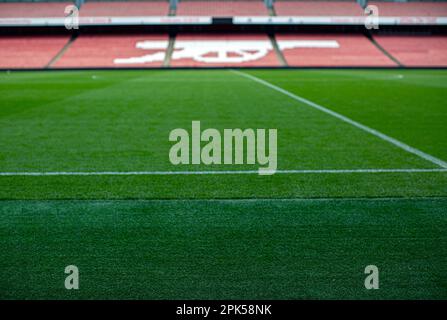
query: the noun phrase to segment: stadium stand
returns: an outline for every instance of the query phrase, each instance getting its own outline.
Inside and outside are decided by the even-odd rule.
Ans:
[[[0,5],[0,18],[35,18],[46,17],[59,18],[64,17],[64,11],[66,6],[74,4],[71,2],[25,2],[5,3],[1,2]]]
[[[0,68],[44,68],[51,60],[63,47],[69,40],[69,36],[2,36],[0,39]]]
[[[168,41],[168,35],[82,35],[76,39],[64,55],[55,63],[54,67],[74,68],[81,67],[143,67],[148,66],[157,67],[162,66],[165,53]],[[124,59],[144,56],[153,53],[158,53],[162,57],[155,61],[150,62],[123,64],[115,63],[115,59]],[[143,50],[137,47],[137,43],[143,41],[157,41],[162,42],[163,48],[155,50]]]
[[[279,47],[282,47],[281,42],[285,40],[289,41],[298,40],[317,40],[336,41],[339,47],[333,48],[304,48],[282,49],[283,54],[289,66],[320,67],[344,67],[349,66],[382,67],[395,66],[396,64],[380,51],[369,39],[362,35],[294,35],[290,34],[286,35],[282,35],[278,34],[276,37]]]
[[[375,36],[375,40],[401,63],[405,66],[434,67],[447,67],[447,36],[398,36],[381,35]]]
[[[270,40],[267,35],[261,34],[224,34],[212,34],[186,35],[178,35],[176,39],[173,55],[171,61],[171,66],[184,67],[196,67],[205,66],[209,67],[240,66],[279,66],[279,62],[273,49]],[[190,54],[184,51],[186,46],[190,48]],[[219,53],[216,48],[220,48],[223,50]]]
[[[166,16],[169,12],[169,1],[158,1],[122,1],[116,2],[91,2],[89,1],[82,5],[80,12],[82,16],[93,17],[105,17],[128,16]]]
[[[178,5],[176,15],[181,16],[206,16],[221,17],[244,16],[269,16],[267,9],[262,0],[240,1],[190,1],[181,1]]]
[[[356,34],[325,34],[315,26],[316,33],[302,34],[279,30],[275,35],[280,53],[275,50],[274,42],[264,33],[251,33],[240,28],[241,34],[225,30],[225,34],[215,33],[216,29],[203,29],[192,31],[197,33],[182,33],[190,30],[177,30],[172,57],[166,55],[169,39],[165,29],[160,29],[156,26],[150,26],[152,34],[142,34],[137,28],[134,35],[80,30],[80,36],[73,35],[74,42],[69,41],[69,36],[24,36],[29,31],[22,29],[14,35],[0,36],[0,68],[36,68],[53,67],[57,68],[106,67],[158,67],[170,65],[175,67],[272,67],[284,65],[284,59],[288,65],[296,67],[387,67],[399,65],[391,59],[394,58],[405,66],[447,67],[447,37],[440,35],[409,35],[406,29],[404,35],[375,35],[378,46],[360,32]],[[263,0],[210,0],[184,0],[179,2],[175,13],[179,16],[207,16],[220,17],[243,16],[266,16],[275,12],[280,16],[362,16],[364,11],[356,1],[328,0],[317,1],[303,0],[278,0],[274,2],[274,10],[269,12]],[[81,17],[156,16],[164,17],[173,13],[168,0],[120,1],[86,1],[81,7]],[[405,17],[447,17],[447,2],[394,2],[372,1],[368,3],[379,6],[379,15]],[[63,17],[65,7],[73,2],[62,1],[58,2],[0,2],[0,18],[23,18],[50,17]],[[320,40],[332,44],[327,46],[312,42]],[[8,34],[8,26],[4,26],[4,34]],[[66,46],[63,52],[57,55]]]
[[[398,17],[413,16],[430,17],[434,17],[447,16],[447,2],[426,2],[428,1],[420,2],[398,2],[370,1],[367,5],[374,5],[378,7],[380,16],[393,16]]]
[[[279,0],[274,3],[276,15],[281,16],[359,16],[363,14],[363,10],[358,3],[353,0],[351,1],[291,1]]]

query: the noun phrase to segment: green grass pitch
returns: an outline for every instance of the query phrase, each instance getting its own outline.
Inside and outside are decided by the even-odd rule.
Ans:
[[[154,299],[337,299],[447,299],[447,172],[438,165],[361,129],[230,70],[137,70],[128,71],[13,72],[0,75],[0,298],[47,299],[135,298]],[[447,161],[447,71],[437,70],[244,70],[249,74],[338,113],[443,161]],[[257,170],[258,165],[172,165],[169,160],[169,132],[176,128],[190,129],[192,120],[200,120],[203,128],[274,128],[278,130],[278,170],[300,170],[294,173],[280,172],[267,177],[255,174],[147,175],[60,175],[64,172],[115,172],[234,171]],[[380,290],[365,290],[364,267],[376,264],[380,272]],[[80,290],[66,290],[64,268],[72,264],[78,266],[80,273]],[[57,174],[29,176],[31,172]]]

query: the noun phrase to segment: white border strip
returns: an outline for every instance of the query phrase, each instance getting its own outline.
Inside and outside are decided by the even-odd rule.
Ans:
[[[233,24],[254,24],[260,25],[264,24],[281,25],[364,25],[368,21],[366,16],[359,15],[357,16],[237,16],[233,17]],[[397,16],[391,17],[386,17],[380,16],[377,17],[379,25],[443,25],[447,24],[447,17],[412,16],[406,17],[401,17]]]
[[[120,16],[112,17],[104,16],[95,17],[83,16],[81,9],[81,14],[79,18],[79,26],[86,26],[113,25],[160,25],[202,24],[211,25],[214,17],[210,16],[136,16],[132,17]],[[365,25],[366,16],[357,16],[236,16],[232,17],[232,24],[250,24],[261,25],[265,24],[278,25]],[[414,16],[406,17],[384,17],[378,16],[379,25],[447,25],[447,17],[440,16],[438,17]],[[6,18],[0,18],[0,26],[64,26],[66,17],[58,16],[57,17],[35,18],[20,17]]]
[[[88,172],[0,172],[0,176],[130,176],[141,175],[145,176],[166,175],[224,175],[259,174],[258,170],[247,170],[235,171],[232,170],[228,171],[110,171]],[[278,170],[274,173],[281,174],[335,174],[358,173],[426,173],[447,172],[447,169],[323,169],[321,170]]]
[[[212,24],[212,17],[192,16],[157,16],[115,17],[87,17],[89,16],[84,17],[81,11],[81,15],[79,18],[79,26],[95,26],[118,25],[172,25],[193,24],[208,25]],[[65,26],[66,21],[66,17],[32,18],[0,18],[0,26]]]
[[[311,107],[317,109],[338,119],[373,135],[398,147],[406,151],[437,165],[442,168],[447,168],[447,162],[423,152],[400,141],[371,128],[340,114],[295,94],[254,76],[237,70],[229,70],[232,72],[246,78],[254,81],[290,97],[291,98],[302,103],[306,104]]]

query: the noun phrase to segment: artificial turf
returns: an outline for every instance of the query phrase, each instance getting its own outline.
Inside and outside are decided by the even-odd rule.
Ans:
[[[118,176],[0,176],[1,254],[0,298],[378,298],[446,298],[447,251],[445,243],[447,176],[445,172],[326,173],[258,175]],[[176,128],[190,129],[192,120],[200,120],[204,128],[274,128],[278,130],[278,170],[364,169],[437,169],[437,165],[399,148],[370,134],[228,70],[160,70],[141,71],[12,72],[0,74],[0,172],[51,172],[257,170],[258,165],[172,165],[169,161],[169,132]],[[246,72],[349,117],[442,160],[447,161],[446,99],[447,72],[437,70],[252,70]],[[75,293],[63,289],[63,266],[78,263],[81,270],[82,289]],[[383,272],[381,290],[367,292],[363,286],[365,264],[377,264]]]

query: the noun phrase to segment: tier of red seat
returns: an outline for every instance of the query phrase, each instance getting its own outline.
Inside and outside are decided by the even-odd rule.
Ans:
[[[259,0],[243,1],[245,0],[233,1],[190,1],[186,0],[180,2],[177,8],[176,15],[181,16],[210,16],[221,17],[244,16],[268,16],[268,11],[263,1]]]
[[[178,3],[176,14],[180,16],[210,16],[221,17],[244,16],[266,16],[270,14],[262,0],[202,1],[185,0]],[[88,1],[81,6],[81,16],[167,16],[169,11],[169,2],[165,0],[153,0],[151,1],[119,1],[101,2]],[[274,3],[275,13],[279,16],[358,16],[363,14],[363,10],[355,0],[349,1],[295,1],[279,0]],[[0,18],[14,18],[63,17],[66,6],[74,3],[68,1],[64,2],[32,2],[0,3]],[[371,1],[367,4],[378,6],[380,16],[423,16],[428,17],[447,16],[447,2],[397,2]]]
[[[165,52],[167,47],[168,35],[82,35],[76,39],[64,55],[55,63],[54,67],[74,68],[79,67],[145,67],[143,66],[153,67],[162,66],[163,59],[157,61],[141,63],[115,63],[115,59],[123,59],[139,57],[156,52]],[[137,44],[143,41],[163,41],[167,44],[161,49],[151,51],[137,48]]]
[[[373,1],[369,1],[368,4],[377,6],[379,10],[379,16],[394,16],[398,17],[413,16],[436,17],[447,17],[447,2],[393,2]]]
[[[0,68],[43,68],[50,62],[69,40],[69,36],[2,36],[0,39]]]
[[[322,47],[304,48],[284,49],[283,54],[289,66],[319,67],[338,67],[349,66],[382,67],[395,66],[396,64],[379,50],[369,39],[362,35],[291,35],[276,35],[278,44],[281,48],[281,41],[305,40],[330,41],[336,41],[339,47],[330,47],[326,48]]]
[[[435,36],[376,36],[375,38],[378,43],[401,63],[406,66],[436,67],[439,66],[447,67],[447,36]]]
[[[254,67],[279,66],[281,62],[274,50],[271,42],[266,34],[179,34],[176,38],[170,64],[174,67],[239,67],[250,66]],[[139,35],[82,35],[69,45],[61,56],[51,67],[55,68],[106,67],[159,67],[163,65],[168,44],[168,36],[164,34],[143,34]],[[276,40],[288,65],[300,67],[381,67],[396,66],[395,62],[363,35],[323,34],[276,34]],[[62,49],[69,41],[69,36],[0,36],[0,68],[44,68]],[[447,36],[423,35],[404,36],[380,35],[374,37],[380,46],[405,66],[447,67]]]
[[[277,0],[274,4],[276,15],[281,16],[359,16],[363,14],[363,10],[358,3],[354,1],[291,1]]]
[[[139,1],[113,2],[86,2],[81,8],[81,16],[92,17],[104,16],[108,17],[121,16],[164,16],[168,15],[169,9],[169,5],[168,1],[146,1],[145,2]]]
[[[50,3],[37,2],[0,3],[0,18],[28,18],[51,17],[64,17],[65,7],[74,3],[68,1],[66,2],[48,2]]]

